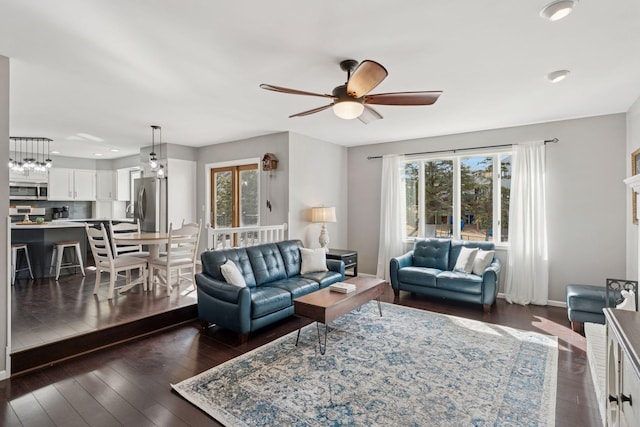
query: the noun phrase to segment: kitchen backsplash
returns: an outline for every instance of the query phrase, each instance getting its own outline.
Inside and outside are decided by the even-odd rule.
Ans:
[[[11,200],[10,206],[24,205],[41,208],[45,208],[45,220],[48,221],[52,220],[53,207],[60,208],[63,206],[69,206],[69,218],[92,218],[92,202],[88,201],[45,201],[23,200],[25,201],[17,200]]]

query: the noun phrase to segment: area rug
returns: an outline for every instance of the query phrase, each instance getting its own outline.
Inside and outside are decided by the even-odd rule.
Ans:
[[[555,419],[556,385],[558,350],[556,337],[384,303],[381,318],[375,303],[371,302],[331,323],[325,356],[319,353],[316,324],[311,324],[302,329],[299,345],[295,347],[296,331],[257,349],[172,386],[179,394],[226,426],[464,426],[553,426]]]

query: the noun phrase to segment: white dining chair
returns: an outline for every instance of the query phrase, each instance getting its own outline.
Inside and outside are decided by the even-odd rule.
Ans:
[[[94,295],[98,294],[99,287],[101,283],[101,273],[105,272],[109,274],[109,284],[108,299],[113,299],[115,289],[118,289],[120,293],[124,292],[139,284],[143,285],[143,290],[146,290],[147,268],[147,259],[129,256],[114,257],[104,224],[100,224],[100,229],[90,227],[89,224],[85,224],[85,228],[95,263],[96,269],[96,276],[94,290]],[[132,281],[128,273],[126,277],[125,284],[116,288],[115,283],[119,272],[131,272],[131,270],[139,270],[139,276],[136,280]]]
[[[157,259],[148,259],[149,272],[151,279],[151,284],[152,288],[159,279],[163,284],[167,286],[167,294],[170,295],[173,287],[173,273],[177,272],[175,284],[178,286],[181,280],[187,280],[195,287],[195,279],[197,255],[201,229],[201,220],[196,223],[185,223],[183,219],[182,227],[173,230],[173,225],[170,224],[166,255],[160,255]],[[186,275],[183,270],[189,270]]]
[[[116,244],[115,237],[120,234],[136,233],[140,233],[140,226],[139,221],[137,218],[135,222],[122,222],[114,224],[110,219],[109,224],[109,233],[112,246],[112,252],[114,257],[125,256],[135,256],[141,258],[145,258],[149,256],[149,251],[144,251],[141,244],[133,245],[135,244]]]

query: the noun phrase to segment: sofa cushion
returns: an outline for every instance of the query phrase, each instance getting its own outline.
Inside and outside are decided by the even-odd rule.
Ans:
[[[288,278],[266,284],[261,287],[273,287],[287,291],[291,294],[292,300],[296,298],[318,290],[320,288],[318,282],[308,278],[297,276],[298,277]]]
[[[292,305],[291,293],[286,290],[274,287],[266,286],[259,286],[251,290],[251,317],[255,319],[286,308]]]
[[[323,248],[310,249],[304,248],[300,248],[301,262],[300,273],[305,274],[315,272],[323,272],[328,271],[326,263],[326,250]]]
[[[245,248],[238,248],[236,249],[231,249],[211,251],[205,251],[201,254],[202,268],[202,272],[216,280],[221,281],[225,280],[220,270],[220,266],[226,263],[227,260],[231,260],[242,274],[244,278],[245,282],[248,287],[256,287],[256,281],[253,273],[252,266]]]
[[[442,270],[432,268],[411,266],[403,268],[398,271],[398,278],[399,282],[408,284],[432,287],[436,287],[436,277]]]
[[[343,276],[339,272],[331,271],[325,272],[316,272],[304,274],[302,277],[314,280],[316,282],[319,284],[320,288],[324,288],[343,279]]]
[[[221,273],[227,283],[237,286],[242,287],[246,287],[246,283],[241,273],[234,263],[230,260],[227,260],[224,264],[220,266]]]
[[[484,272],[484,271],[492,262],[495,255],[495,251],[491,250],[488,251],[480,249],[479,250],[474,259],[472,273],[481,276]]]
[[[283,259],[278,248],[275,243],[269,243],[245,248],[249,257],[255,278],[256,285],[267,283],[286,278],[287,276]]]
[[[301,260],[300,250],[303,246],[301,240],[289,240],[285,241],[276,242],[278,249],[279,249],[285,265],[285,269],[288,277],[296,276],[300,274]]]
[[[459,255],[463,247],[472,248],[476,248],[484,250],[495,250],[495,244],[491,242],[469,241],[457,240],[451,240],[450,251],[448,263],[448,267],[441,270],[448,270],[453,271]]]
[[[477,275],[454,271],[443,271],[437,275],[437,288],[450,291],[477,295],[482,293],[482,277]]]
[[[466,273],[471,273],[473,270],[474,261],[476,256],[478,252],[478,248],[470,248],[462,247],[459,255],[453,270],[456,271]]]
[[[448,267],[450,247],[450,239],[445,239],[429,238],[427,239],[418,239],[415,241],[413,253],[413,266],[432,268],[440,270],[452,269]]]

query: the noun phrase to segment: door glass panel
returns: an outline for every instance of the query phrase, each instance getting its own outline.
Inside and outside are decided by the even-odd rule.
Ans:
[[[214,173],[215,193],[215,207],[214,211],[215,217],[215,228],[223,228],[232,227],[233,216],[232,207],[233,206],[232,199],[232,171],[222,171]]]
[[[424,237],[450,237],[453,231],[452,227],[453,215],[453,160],[434,160],[424,162],[424,171],[425,219],[425,226]]]
[[[493,157],[469,157],[462,158],[460,171],[461,177],[461,236],[463,240],[470,240],[479,241],[492,240],[493,229]]]
[[[251,170],[240,170],[240,225],[242,227],[258,225],[258,169],[253,169]]]

